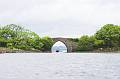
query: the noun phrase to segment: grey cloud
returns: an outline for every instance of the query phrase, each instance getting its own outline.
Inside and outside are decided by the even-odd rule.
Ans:
[[[103,25],[107,23],[109,23],[120,24],[120,15],[119,17],[120,12],[119,7],[120,9],[120,1],[118,0],[77,0],[2,0],[4,1],[0,1],[0,24],[8,24],[13,23],[22,25],[29,29],[33,30],[41,36],[48,35],[55,37],[66,36],[73,36],[85,34],[94,34],[96,30],[100,28]]]

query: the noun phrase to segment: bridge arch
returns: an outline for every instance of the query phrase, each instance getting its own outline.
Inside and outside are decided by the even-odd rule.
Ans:
[[[60,41],[56,41],[58,42],[54,42],[56,43],[52,46],[51,51],[52,53],[56,52],[60,52],[67,53],[68,51],[68,49],[65,43]]]
[[[63,43],[64,43],[64,44],[67,48],[67,52],[72,52],[72,44],[70,40],[68,39],[70,38],[53,38],[53,40],[55,43],[59,41]]]

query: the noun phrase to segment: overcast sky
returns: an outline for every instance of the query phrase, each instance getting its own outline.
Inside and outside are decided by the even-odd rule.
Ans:
[[[90,35],[95,33],[99,28],[105,24],[110,23],[120,25],[120,0],[0,0],[0,24],[11,24],[15,23],[16,24],[22,25],[26,28],[31,30],[35,32],[41,36],[45,36],[47,35],[53,37],[77,37],[81,35],[86,34]]]

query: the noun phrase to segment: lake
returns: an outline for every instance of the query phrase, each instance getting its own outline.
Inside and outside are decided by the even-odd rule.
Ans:
[[[0,79],[120,79],[120,54],[116,53],[111,53],[107,54],[103,53],[62,53],[58,54],[54,53],[12,53],[8,54],[0,54]]]

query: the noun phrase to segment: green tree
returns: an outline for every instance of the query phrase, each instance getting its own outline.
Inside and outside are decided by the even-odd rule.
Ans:
[[[35,33],[29,30],[23,28],[23,27],[13,24],[9,24],[11,25],[7,25],[0,28],[0,45],[6,47],[15,48],[27,50],[34,49],[39,49],[40,50],[43,45],[41,41],[41,38]]]
[[[85,35],[81,37],[78,42],[78,50],[81,51],[86,51],[93,50],[94,46],[95,39],[94,36],[89,37],[88,35]]]
[[[51,38],[47,36],[45,37],[44,37],[41,39],[43,44],[42,50],[45,51],[50,51],[52,46],[54,42],[53,42],[52,38]]]
[[[104,25],[101,29],[97,31],[95,35],[97,39],[102,40],[104,40],[104,46],[107,47],[120,47],[120,40],[119,42],[120,38],[120,26],[115,25],[111,24],[107,24],[105,25]]]

